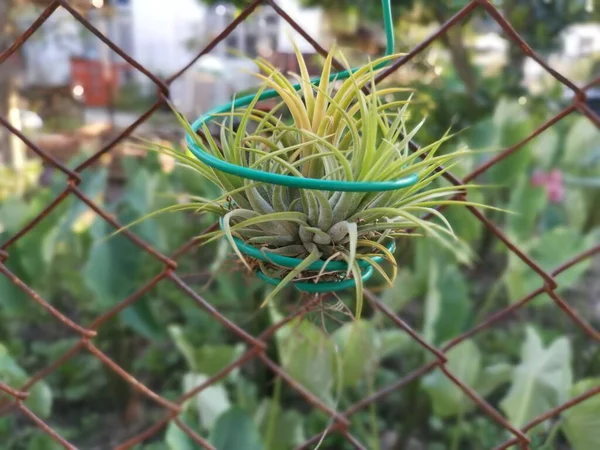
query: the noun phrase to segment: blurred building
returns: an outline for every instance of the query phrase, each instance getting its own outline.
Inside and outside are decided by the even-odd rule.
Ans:
[[[566,58],[577,59],[600,54],[600,24],[594,23],[589,23],[585,24],[578,24],[568,27],[563,34],[563,53]]]
[[[259,8],[233,30],[231,34],[213,49],[209,55],[204,56],[172,86],[171,93],[175,105],[190,119],[218,105],[229,102],[233,96],[251,92],[261,82],[252,74],[258,70],[252,60],[259,56],[269,60],[283,71],[299,72],[292,44],[292,39],[305,55],[310,67],[314,73],[318,72],[319,65],[313,62],[314,49],[271,8],[266,6]],[[203,24],[204,34],[201,39],[204,45],[219,35],[235,18],[239,10],[225,3],[205,8]],[[308,10],[300,7],[298,0],[291,0],[280,3],[286,12],[298,22],[315,39],[320,40],[320,11],[313,9]]]
[[[49,94],[54,87],[56,92],[64,93],[66,86],[70,88],[70,96],[88,106],[105,106],[110,102],[111,92],[115,91],[120,84],[131,78],[132,69],[95,36],[85,28],[65,9],[59,8],[48,19],[34,36],[23,46],[24,72],[22,79],[23,87],[31,91]],[[131,0],[96,0],[87,2],[88,7],[79,10],[96,28],[129,54],[134,52],[133,18],[131,4]],[[30,14],[21,17],[21,27],[26,28],[37,15],[33,9]]]

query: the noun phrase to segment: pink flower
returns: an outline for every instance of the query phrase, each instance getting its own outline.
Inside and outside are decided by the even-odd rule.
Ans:
[[[553,169],[552,171],[546,173],[542,171],[535,171],[531,178],[531,183],[535,186],[540,186],[544,187],[549,201],[552,203],[559,203],[563,201],[565,196],[564,181],[563,176],[561,171],[557,169]]]

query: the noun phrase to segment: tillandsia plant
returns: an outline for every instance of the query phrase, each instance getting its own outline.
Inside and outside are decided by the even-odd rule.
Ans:
[[[265,301],[269,300],[289,283],[339,283],[350,280],[356,288],[356,317],[361,316],[364,270],[376,270],[391,284],[396,274],[396,262],[393,255],[393,241],[398,238],[426,236],[451,249],[463,249],[445,216],[434,208],[444,205],[468,203],[453,198],[463,190],[478,186],[440,187],[435,181],[461,157],[473,153],[466,149],[444,154],[437,151],[451,138],[450,134],[413,152],[408,145],[425,121],[411,129],[407,126],[411,105],[409,89],[394,87],[378,88],[374,80],[380,66],[399,55],[381,58],[353,72],[345,81],[338,80],[331,74],[333,53],[327,56],[319,82],[311,82],[302,54],[296,49],[301,74],[290,76],[297,79],[301,87],[297,89],[286,76],[265,60],[257,59],[262,86],[248,106],[216,115],[220,131],[213,136],[204,122],[198,135],[183,117],[178,115],[194,144],[214,158],[239,166],[290,177],[365,183],[390,181],[414,175],[414,182],[396,190],[355,192],[298,188],[256,181],[218,170],[187,153],[164,147],[154,148],[174,157],[184,166],[207,178],[220,188],[222,196],[216,199],[195,198],[188,204],[174,206],[168,210],[189,209],[214,212],[221,217],[221,229],[203,236],[204,244],[225,235],[246,266],[278,284]],[[273,89],[282,101],[267,112],[256,107],[262,92]],[[294,264],[280,264],[276,256],[293,258]],[[252,257],[240,247],[257,249]],[[390,275],[382,267],[382,261],[390,264]],[[396,101],[397,94],[402,94],[406,99]],[[292,117],[284,122],[284,114]]]

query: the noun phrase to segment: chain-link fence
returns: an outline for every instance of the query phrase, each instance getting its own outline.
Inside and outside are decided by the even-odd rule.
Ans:
[[[328,53],[312,38],[273,0],[255,0],[236,17],[234,21],[181,70],[164,80],[146,69],[107,38],[66,0],[55,0],[50,2],[28,30],[0,55],[0,68],[42,25],[61,6],[100,40],[133,67],[151,79],[159,91],[160,100],[128,127],[96,153],[72,170],[39,148],[9,123],[5,117],[0,117],[0,123],[49,165],[66,175],[68,181],[62,192],[41,212],[22,229],[0,246],[0,272],[25,293],[31,300],[51,314],[61,325],[75,331],[80,337],[79,342],[59,359],[32,377],[23,386],[9,386],[0,382],[0,389],[13,400],[2,403],[0,415],[19,412],[68,450],[76,448],[24,404],[29,392],[37,383],[80,352],[89,352],[136,390],[165,409],[164,418],[117,448],[129,449],[161,432],[172,421],[202,448],[211,449],[215,448],[179,418],[183,403],[220,380],[252,359],[258,360],[308,401],[312,406],[325,412],[332,419],[332,427],[308,440],[297,449],[309,448],[322,438],[323,433],[339,434],[356,449],[367,448],[353,434],[350,424],[350,416],[437,368],[490,418],[512,434],[513,438],[499,446],[498,450],[517,446],[523,449],[530,448],[527,432],[537,425],[595,395],[600,395],[599,386],[539,416],[521,428],[516,428],[470,387],[461,382],[446,366],[446,352],[481,331],[495,326],[538,296],[545,293],[593,341],[600,341],[600,333],[592,328],[578,313],[557,294],[557,276],[568,269],[600,253],[600,244],[568,261],[557,261],[557,267],[551,272],[544,270],[475,207],[468,205],[467,210],[480,221],[516,256],[539,275],[542,286],[504,309],[496,312],[470,330],[453,339],[441,348],[435,348],[370,292],[365,293],[372,307],[385,315],[435,357],[433,361],[392,384],[357,402],[345,411],[336,411],[297,382],[266,354],[267,343],[277,330],[305,312],[304,307],[267,329],[259,336],[251,336],[231,321],[186,284],[177,272],[177,260],[195,247],[196,239],[169,255],[162,254],[128,229],[121,231],[129,240],[160,262],[165,268],[135,292],[85,326],[76,323],[50,304],[11,272],[6,264],[10,259],[11,247],[37,226],[68,197],[75,196],[117,231],[123,226],[80,189],[81,174],[125,139],[165,103],[171,83],[182,75],[200,58],[210,52],[261,5],[269,5],[322,55]],[[173,283],[194,303],[248,345],[248,349],[241,357],[195,388],[174,401],[167,400],[137,380],[97,347],[94,341],[104,324],[132,305],[159,283]],[[600,83],[600,76],[581,88],[550,67],[520,36],[489,0],[473,0],[429,37],[379,75],[377,81],[381,81],[412,60],[453,27],[460,26],[462,21],[477,10],[484,10],[524,52],[557,80],[574,93],[572,104],[542,125],[522,141],[504,150],[461,179],[449,173],[443,174],[448,181],[459,187],[474,180],[500,161],[521,150],[526,144],[569,115],[579,112],[600,128],[600,119],[586,103],[586,91]],[[342,63],[335,61],[336,68],[343,69]],[[419,146],[414,142],[410,144],[415,151]]]

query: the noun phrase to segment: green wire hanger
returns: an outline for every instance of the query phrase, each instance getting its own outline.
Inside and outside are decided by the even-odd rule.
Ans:
[[[273,173],[229,163],[210,154],[188,133],[186,137],[186,142],[189,149],[200,161],[217,170],[251,180],[295,188],[347,192],[376,192],[396,190],[414,185],[418,180],[418,174],[413,174],[396,180],[375,182],[332,180],[299,177]],[[255,99],[255,95],[251,94],[237,99],[231,102],[215,108],[200,116],[192,125],[192,129],[196,132],[217,115],[229,112],[233,109],[247,106]],[[387,42],[385,56],[391,56],[394,51],[395,43],[391,4],[391,0],[382,0],[383,15]],[[347,79],[360,68],[356,68],[330,75],[330,81]],[[278,97],[278,93],[274,90],[266,90],[259,96],[259,101]],[[384,61],[373,68],[377,70],[388,65],[391,61]],[[314,86],[320,82],[320,77],[310,81]],[[301,83],[293,86],[296,91],[301,90]]]

